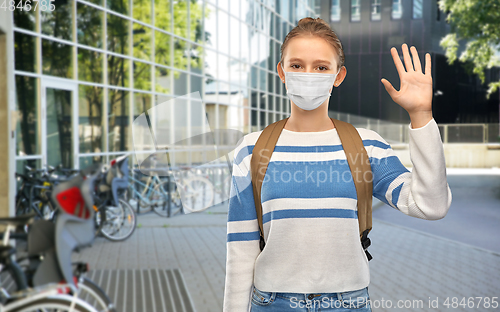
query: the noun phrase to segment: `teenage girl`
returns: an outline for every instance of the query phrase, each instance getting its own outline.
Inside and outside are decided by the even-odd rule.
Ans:
[[[281,47],[281,59],[277,66],[277,70],[290,98],[291,114],[280,135],[270,160],[262,186],[261,198],[263,213],[265,248],[261,251],[259,247],[259,232],[250,172],[251,151],[263,130],[245,135],[235,151],[227,228],[227,258],[223,312],[295,311],[371,311],[368,287],[370,281],[368,260],[359,240],[356,191],[340,139],[328,114],[329,97],[333,87],[339,87],[347,74],[342,44],[333,30],[321,19],[304,18],[288,33]],[[416,48],[402,44],[404,66],[396,49],[392,48],[391,53],[401,80],[400,90],[396,91],[388,80],[381,80],[392,99],[407,111],[411,120],[409,127],[409,147],[413,168],[411,172],[404,167],[387,142],[373,130],[357,128],[369,157],[373,175],[373,196],[407,215],[429,220],[442,219],[448,212],[452,197],[446,178],[445,157],[438,127],[432,115],[432,83],[430,54],[425,55],[425,69],[423,71]]]

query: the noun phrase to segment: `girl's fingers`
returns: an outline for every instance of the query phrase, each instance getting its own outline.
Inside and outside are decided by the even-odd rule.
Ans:
[[[408,72],[414,71],[413,65],[411,59],[408,48],[408,47],[406,43],[402,45],[402,48],[404,59],[406,70]]]
[[[421,62],[418,55],[417,49],[413,46],[412,45],[411,49],[413,60],[413,64],[415,68],[415,71],[420,72],[422,71]]]
[[[393,58],[394,63],[398,72],[400,76],[401,77],[404,72],[405,74],[405,70],[402,63],[396,48],[392,46],[391,50],[391,54]]]
[[[431,57],[429,53],[426,53],[425,68],[425,75],[429,75],[430,77],[431,73]]]
[[[393,99],[394,99],[394,97],[397,93],[397,92],[390,82],[384,78],[382,78],[381,81],[383,83],[386,90]]]

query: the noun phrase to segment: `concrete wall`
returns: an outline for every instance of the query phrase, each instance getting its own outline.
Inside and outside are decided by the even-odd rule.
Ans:
[[[14,104],[15,95],[14,72],[14,55],[12,23],[12,12],[3,10],[0,10],[0,217],[14,215],[15,181],[15,151],[13,125],[15,124],[11,117],[15,109]]]
[[[443,144],[446,163],[446,168],[487,168],[500,167],[500,144]],[[391,146],[405,167],[412,167],[408,146],[408,144],[392,144]]]

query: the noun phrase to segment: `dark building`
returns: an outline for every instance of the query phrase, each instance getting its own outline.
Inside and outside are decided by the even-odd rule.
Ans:
[[[336,31],[343,44],[346,57],[347,76],[341,87],[333,91],[330,106],[332,110],[396,122],[409,122],[409,117],[406,111],[393,101],[379,79],[386,78],[399,91],[399,77],[390,52],[391,47],[396,47],[402,56],[401,45],[406,42],[410,48],[413,44],[417,48],[422,63],[426,52],[432,55],[432,74],[434,87],[433,110],[434,117],[438,123],[499,123],[499,91],[493,94],[486,100],[487,83],[491,81],[499,80],[500,71],[497,67],[486,73],[486,83],[482,84],[477,76],[467,74],[462,63],[456,62],[452,65],[448,65],[443,49],[439,45],[440,39],[450,31],[450,27],[446,22],[446,14],[440,11],[436,0],[331,0],[321,2],[321,17],[326,20],[330,20],[332,28]]]

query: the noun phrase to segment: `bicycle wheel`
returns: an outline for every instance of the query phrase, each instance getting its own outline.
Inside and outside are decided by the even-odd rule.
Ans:
[[[87,277],[83,277],[81,281],[78,284],[78,297],[88,303],[98,311],[101,312],[116,312],[116,308],[107,294],[100,287]]]
[[[80,299],[65,295],[58,295],[54,296],[37,299],[12,309],[9,309],[9,304],[3,307],[3,311],[14,312],[62,312],[66,311],[83,312],[98,312],[84,301]],[[73,301],[76,301],[72,309],[70,309],[72,305]],[[14,301],[11,305],[14,305],[18,302]]]
[[[119,203],[118,206],[106,206],[105,211],[105,218],[101,219],[102,223],[100,226],[100,233],[109,240],[114,241],[122,241],[126,239],[132,235],[136,227],[137,221],[136,213],[130,204],[128,204],[124,199],[119,199]]]
[[[183,181],[184,186],[180,191],[181,198],[183,207],[192,212],[198,212],[203,211],[210,207],[213,203],[214,199],[214,188],[212,183],[207,179],[203,177],[191,177]]]
[[[77,297],[89,304],[99,312],[116,312],[116,309],[113,303],[106,293],[100,287],[87,277],[83,276],[83,277],[78,278],[77,291],[78,289]],[[28,285],[33,288],[32,280],[30,281],[40,262],[36,256],[31,256],[38,260],[33,263],[31,258],[21,258],[19,263],[28,278]],[[0,276],[1,286],[10,294],[19,291],[17,284],[13,278],[11,272],[5,271],[0,272]]]
[[[166,217],[168,216],[168,181],[164,181],[156,186],[153,192],[150,197],[150,201],[153,203],[154,212],[161,216]],[[171,196],[170,200],[171,206],[170,216],[180,213],[182,208],[181,201],[179,194],[175,191],[176,187],[175,182],[170,181],[171,192]]]

